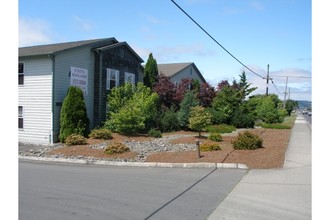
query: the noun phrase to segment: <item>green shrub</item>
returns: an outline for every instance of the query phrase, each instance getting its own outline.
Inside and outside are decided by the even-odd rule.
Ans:
[[[174,108],[173,107],[165,111],[162,118],[161,117],[160,124],[161,129],[163,132],[167,132],[176,131],[180,129],[180,127],[179,123],[177,119],[177,113],[176,113]]]
[[[70,145],[68,146],[75,145],[82,145],[87,143],[87,139],[81,135],[79,134],[72,134],[68,136],[65,140],[65,144]]]
[[[112,139],[112,132],[108,129],[104,128],[101,128],[97,129],[93,129],[89,135],[90,138],[99,139],[107,140]]]
[[[162,137],[162,133],[160,131],[153,128],[154,129],[149,130],[148,135],[148,136],[156,138],[161,138]]]
[[[234,112],[232,119],[231,120],[231,124],[237,128],[253,128],[255,124],[255,120],[253,116],[247,112],[244,112],[244,109],[240,107]]]
[[[130,150],[125,144],[117,142],[113,143],[111,143],[106,147],[104,151],[107,154],[111,154],[109,155],[116,154],[121,154],[127,152],[131,151]]]
[[[242,133],[239,133],[238,137],[235,138],[233,142],[233,146],[235,150],[252,150],[263,147],[262,146],[262,143],[263,141],[258,135],[254,134],[249,131],[246,131]]]
[[[211,133],[230,133],[236,130],[236,128],[234,126],[225,124],[222,124],[218,125],[212,125],[207,127],[206,130]]]
[[[214,141],[219,142],[223,140],[221,134],[216,132],[212,132],[208,137],[208,139]]]
[[[221,150],[221,146],[219,144],[207,143],[202,143],[200,146],[200,151],[204,152],[209,151],[216,151]]]
[[[79,87],[70,86],[65,97],[61,108],[60,117],[60,133],[59,138],[61,142],[64,142],[67,137],[72,134],[80,134],[87,138],[89,131],[89,120],[87,116],[87,112],[84,99],[83,92]]]

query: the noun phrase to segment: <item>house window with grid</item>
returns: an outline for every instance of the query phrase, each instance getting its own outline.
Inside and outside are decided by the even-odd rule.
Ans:
[[[107,68],[106,86],[106,90],[110,90],[115,87],[119,86],[119,70],[111,69]]]
[[[19,129],[23,129],[23,106],[18,106],[18,127]]]
[[[134,85],[135,85],[135,74],[127,72],[125,72],[125,83],[130,83]]]
[[[24,85],[24,64],[23,62],[19,62],[18,65],[18,85]]]

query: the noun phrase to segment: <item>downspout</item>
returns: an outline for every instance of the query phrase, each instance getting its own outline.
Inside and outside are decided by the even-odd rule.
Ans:
[[[100,58],[99,63],[99,88],[98,95],[99,93],[98,100],[98,125],[102,124],[101,123],[101,108],[102,104],[101,106],[102,96],[102,74],[103,68],[102,70],[103,63],[102,65],[103,57],[102,50],[97,50],[97,52],[99,55],[99,60]]]
[[[54,113],[55,109],[54,106],[55,96],[54,98],[55,92],[54,94],[55,88],[55,55],[51,54],[48,56],[51,58],[52,62],[52,92],[51,97],[52,95],[51,113],[51,130],[49,136],[49,142],[50,144],[54,144]]]

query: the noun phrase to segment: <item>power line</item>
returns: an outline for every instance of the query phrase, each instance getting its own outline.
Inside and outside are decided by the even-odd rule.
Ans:
[[[265,79],[266,78],[262,76],[252,70],[243,63],[232,54],[223,46],[214,38],[198,23],[186,12],[173,0],[171,0],[172,2],[173,3],[187,16],[204,32],[205,33],[217,44],[224,50],[233,58],[247,69],[256,75],[262,78],[263,79]]]
[[[277,78],[284,77],[287,78],[285,77],[296,78],[312,78],[312,77],[298,76],[272,76],[272,78]]]
[[[283,95],[278,89],[272,79],[270,78],[271,81],[273,85],[277,91],[282,97]]]

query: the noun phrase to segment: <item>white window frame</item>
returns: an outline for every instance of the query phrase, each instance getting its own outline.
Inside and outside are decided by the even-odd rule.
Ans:
[[[118,87],[119,85],[119,70],[118,70],[107,68],[106,85],[106,90],[110,90],[112,89],[110,85],[111,85],[110,81],[115,81],[115,87]]]
[[[125,72],[125,83],[129,83],[128,82],[133,84],[134,86],[135,84],[135,74],[133,73]]]
[[[19,86],[23,86],[24,84],[24,71],[25,73],[24,69],[25,71],[25,66],[24,62],[19,62],[18,64],[18,84]],[[23,65],[22,72],[19,71],[19,69],[20,71],[19,66],[21,63]],[[22,82],[20,85],[20,75],[22,78]]]
[[[24,121],[23,114],[24,116],[23,111],[23,106],[18,106],[18,127],[20,129],[24,129]],[[20,124],[20,118],[22,121],[22,127],[19,126]]]

